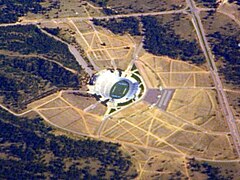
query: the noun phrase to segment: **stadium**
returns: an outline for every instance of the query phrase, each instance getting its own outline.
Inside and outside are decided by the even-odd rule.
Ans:
[[[117,103],[129,101],[130,99],[134,99],[139,88],[138,87],[139,85],[137,81],[131,77],[129,77],[123,72],[119,70],[103,70],[98,73],[92,76],[89,82],[88,89],[89,87],[89,92],[90,94],[94,94],[100,96],[100,100],[102,101],[109,100],[112,102],[117,102]]]

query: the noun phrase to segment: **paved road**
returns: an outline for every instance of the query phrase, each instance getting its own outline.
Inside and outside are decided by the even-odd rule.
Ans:
[[[201,20],[199,16],[199,11],[195,4],[196,3],[192,0],[186,0],[189,7],[191,11],[192,16],[192,20],[198,36],[200,43],[205,55],[210,68],[211,74],[218,94],[218,98],[222,109],[227,121],[233,140],[238,156],[240,157],[240,136],[239,134],[237,125],[230,107],[225,93],[223,87],[222,83],[219,77],[217,68],[215,64],[213,56],[207,41],[203,26],[201,22]]]
[[[207,43],[199,15],[199,12],[209,10],[211,9],[207,9],[197,8],[192,0],[186,0],[189,7],[192,13],[193,17],[193,23],[197,32],[200,42],[201,46],[203,47],[204,53],[207,58],[212,74],[214,81],[219,97],[220,103],[224,112],[225,116],[227,117],[227,121],[235,144],[238,155],[240,156],[240,143],[239,132],[238,134],[236,123],[232,113],[225,94],[222,87],[222,84],[218,75],[217,69],[212,55],[209,47]],[[160,12],[146,13],[138,13],[118,15],[109,16],[105,16],[93,17],[96,19],[108,19],[113,18],[132,17],[149,16],[149,15],[153,16],[167,14],[171,14],[186,13],[186,7],[185,9],[177,10]],[[63,22],[70,21],[66,18],[59,18],[55,19],[46,19],[30,20],[22,22],[13,23],[5,24],[0,24],[0,27],[3,26],[17,25],[22,24],[22,25],[31,24],[37,24],[47,22]],[[82,58],[78,51],[76,53],[76,48],[70,47],[74,55],[78,61],[80,65],[86,63]],[[92,17],[70,17],[75,21],[88,20],[92,20]],[[1,105],[0,106],[7,110],[11,113],[15,115],[20,116],[24,115],[26,112],[19,114],[13,112]],[[87,67],[86,64],[82,67]],[[92,72],[85,69],[90,73]],[[226,160],[227,162],[232,160]],[[218,160],[213,160],[216,161]]]
[[[143,100],[152,105],[152,107],[156,107],[162,109],[163,111],[167,111],[166,110],[175,90],[173,89],[165,89],[161,90],[157,89],[148,89],[145,96],[144,96]]]
[[[138,47],[135,47],[135,50],[134,50],[132,59],[129,65],[128,66],[127,70],[125,71],[130,72],[136,60],[137,61],[138,60],[140,51],[141,51],[143,47],[143,43],[144,39],[142,38],[141,42]]]
[[[73,55],[81,67],[91,76],[93,73],[93,72],[88,66],[88,65],[79,52],[75,47],[69,44],[57,37],[51,34],[44,30],[40,27],[38,26],[41,31],[51,37],[67,45],[69,50]]]
[[[73,25],[77,32],[85,42],[88,47],[88,48],[92,49],[91,48],[88,44],[88,43],[85,39],[83,35],[80,31],[76,25],[71,18],[70,20],[69,18],[69,22]],[[99,71],[100,69],[95,63],[93,59],[92,58],[89,53],[87,53],[87,57],[90,62],[92,65],[94,69],[94,70]]]
[[[88,67],[88,65],[83,58],[79,52],[74,46],[70,45],[68,45],[69,50],[74,56],[77,61],[82,68],[91,76],[93,75],[93,71]]]
[[[148,16],[152,15],[153,16],[167,14],[174,14],[185,13],[186,9],[185,7],[184,9],[167,11],[159,12],[140,13],[125,14],[106,16],[86,17],[78,17],[60,18],[42,19],[29,20],[25,20],[21,22],[11,23],[4,24],[0,24],[0,28],[2,26],[21,25],[20,24],[24,25],[31,24],[35,24],[51,22],[66,22],[70,19],[69,18],[74,21],[80,21],[87,20],[100,19],[98,20],[107,19],[116,18],[133,17]]]

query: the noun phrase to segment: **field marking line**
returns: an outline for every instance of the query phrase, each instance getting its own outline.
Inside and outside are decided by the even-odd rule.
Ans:
[[[155,70],[152,69],[149,65],[144,62],[142,61],[144,60],[139,60],[142,58],[140,58],[137,62],[141,64],[142,64],[143,69],[145,72],[143,72],[147,77],[149,80],[149,76],[146,74],[148,74],[147,71],[151,71],[155,76],[156,80],[160,82],[160,85],[161,83],[163,87],[168,87],[166,84],[166,83],[159,74],[156,73]],[[140,73],[142,69],[140,68],[139,67],[139,71]],[[155,85],[151,83],[154,88]],[[147,68],[148,68],[148,70],[144,70]]]
[[[93,49],[93,43],[95,39],[95,35],[96,37],[95,32],[93,32],[93,35],[91,39],[90,45],[91,49],[89,49],[85,52],[91,51],[95,51],[95,49]]]
[[[190,81],[191,77],[195,78],[192,76],[195,74],[189,74],[188,78],[186,80],[182,86],[185,87],[187,87],[187,83]],[[194,87],[194,83],[193,81],[193,85]]]
[[[174,129],[178,129],[179,127],[180,126],[173,125],[169,123],[166,121],[162,120],[159,118],[155,116],[154,119],[155,120],[158,122],[159,122],[168,129],[171,130],[172,130],[171,127]],[[150,112],[146,112],[150,114],[148,115],[151,116],[151,113]],[[183,128],[182,130],[184,130]]]
[[[156,113],[154,113],[154,117],[151,118],[151,121],[149,126],[148,127],[148,132],[145,136],[147,135],[147,137],[146,141],[145,146],[148,147],[149,141],[149,132],[151,131],[154,119],[155,119]]]
[[[43,109],[44,111],[49,110],[59,109],[63,109],[72,108],[69,106],[64,106],[60,107],[55,107],[43,108],[39,108],[37,109],[42,111]]]
[[[194,87],[198,87],[196,85],[196,74],[193,74],[193,83],[194,81],[193,85]]]
[[[173,72],[167,71],[160,71],[156,70],[156,73],[163,74],[210,74],[210,72],[208,71],[177,71]],[[164,70],[164,67],[163,68]]]
[[[149,135],[156,139],[162,143],[164,143],[176,150],[178,152],[182,154],[185,154],[183,152],[171,144],[166,141],[162,139],[150,132],[149,131]],[[146,133],[148,132],[142,128],[138,127],[136,127],[136,128],[145,132]],[[124,121],[133,126],[134,126],[134,124],[125,120],[122,121]]]
[[[143,141],[142,143],[142,140],[141,140],[136,136],[132,133],[131,132],[131,131],[127,129],[123,126],[120,124],[118,125],[125,130],[127,134],[129,134],[135,138],[140,144],[145,145]],[[121,135],[117,137],[112,138],[115,140],[118,138],[122,138],[120,137],[124,135]]]
[[[170,71],[169,78],[169,85],[171,85],[172,81],[172,76],[171,72],[174,72],[172,70],[173,66],[172,68],[173,64],[173,61],[170,61],[170,68],[169,73]],[[158,75],[158,72],[157,73]]]
[[[108,135],[109,131],[112,131],[116,126],[121,125],[119,124],[123,122],[122,121],[122,119],[120,120],[121,122],[119,123],[117,122],[116,121],[115,125],[109,128],[104,131],[102,131],[103,136],[105,134],[107,137],[107,133]],[[143,124],[151,118],[150,116],[149,118],[143,121],[139,122],[136,126],[139,126]],[[127,134],[125,133],[127,132],[123,132],[116,137],[118,138],[120,136]],[[132,126],[128,129],[131,130],[135,128],[137,127],[134,126]],[[106,129],[106,126],[105,127]]]
[[[60,97],[62,100],[68,104],[70,105],[68,106],[70,106],[79,114],[82,119],[86,129],[87,133],[89,133],[91,135],[89,128],[87,125],[86,120],[84,116],[82,111],[79,111],[81,110],[77,108],[70,103],[62,97]]]

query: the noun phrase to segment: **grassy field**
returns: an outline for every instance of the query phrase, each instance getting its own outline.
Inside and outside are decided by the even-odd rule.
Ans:
[[[23,179],[27,177],[37,179],[47,179],[51,178],[58,179],[85,179],[90,177],[94,179],[98,178],[105,179],[117,178],[118,179],[131,179],[137,176],[136,169],[127,153],[121,150],[119,145],[107,142],[93,140],[91,139],[72,135],[63,132],[54,134],[57,130],[47,124],[35,113],[31,113],[32,118],[26,117],[17,117],[0,108],[0,126],[2,130],[0,133],[1,134],[0,167],[0,175],[1,179],[13,179],[16,177]],[[114,168],[114,174],[112,171]]]
[[[190,110],[188,114],[183,104],[179,105],[184,108],[172,107],[172,103],[166,113],[162,112],[155,108],[151,108],[142,102],[134,105],[116,114],[106,123],[102,132],[102,136],[124,144],[140,146],[151,148],[165,152],[170,152],[184,155],[185,154],[199,156],[197,157],[223,159],[227,157],[231,159],[236,157],[235,153],[230,147],[229,141],[226,133],[228,129],[225,122],[225,128],[220,126],[224,123],[223,119],[220,121],[221,116],[215,114],[216,110],[210,108],[217,104],[209,100],[203,101],[203,105],[199,106],[199,103],[194,101],[185,107]],[[210,120],[211,122],[215,116],[218,121],[213,121],[213,127],[206,125]],[[174,95],[172,102],[174,104],[182,100],[176,100]],[[204,113],[204,111],[209,111],[209,114]],[[200,101],[204,97],[199,97]]]
[[[217,8],[218,7],[218,3],[220,3],[216,0],[209,0],[211,1],[207,0],[195,0],[198,7],[213,8]]]
[[[57,98],[50,100],[43,105],[38,107],[37,111],[46,121],[55,126],[75,133],[84,134],[92,136],[96,135],[99,126],[101,122],[101,116],[103,116],[106,110],[105,106],[101,104],[97,104],[96,107],[91,108],[87,109],[92,105],[96,104],[96,100],[94,98],[88,97],[81,95],[76,95],[67,93],[63,93]],[[84,101],[86,103],[81,103]]]
[[[156,56],[146,53],[138,59],[137,65],[142,69],[141,74],[147,83],[151,87],[157,88],[157,87],[161,86],[169,88],[192,87],[213,87],[213,82],[210,75],[209,71],[205,70],[205,68],[200,68],[189,63],[184,62],[180,60],[175,60],[168,57],[160,56]]]
[[[119,35],[115,35],[105,29],[98,27],[92,28],[92,22],[87,21],[82,23],[75,23],[77,32],[76,36],[76,40],[84,49],[87,54],[100,69],[112,68],[115,67],[121,69],[126,69],[132,57],[133,51],[134,42],[132,38],[128,35],[121,36]]]
[[[239,91],[235,91],[227,90],[226,93],[228,99],[231,107],[232,109],[233,115],[234,113],[235,118],[239,120],[240,118],[240,93]]]
[[[41,2],[41,5],[46,8],[48,9],[43,13],[34,14],[30,12],[24,17],[20,19],[39,19],[44,18],[49,19],[53,18],[76,17],[86,17],[90,15],[93,16],[100,16],[104,13],[101,12],[101,8],[95,7],[90,4],[82,2],[78,0],[70,0],[72,1],[66,0],[57,0],[59,1],[54,1],[50,2],[50,1]]]
[[[238,46],[240,38],[239,24],[230,18],[226,15],[216,12],[217,13],[209,12],[200,13],[203,20],[203,24],[207,34],[209,42],[214,54],[221,77],[223,83],[225,88],[234,89],[239,88],[239,72],[238,74],[239,65],[238,60],[240,56],[240,52]]]
[[[147,88],[162,88],[176,89],[166,111],[141,101],[135,102],[127,108],[114,112],[109,116],[105,116],[109,109],[93,97],[88,95],[84,92],[72,92],[67,90],[61,91],[32,103],[28,105],[28,110],[33,109],[48,123],[57,128],[59,132],[65,132],[97,138],[107,141],[120,143],[123,150],[132,156],[141,179],[151,179],[203,178],[212,177],[212,174],[201,172],[205,168],[219,167],[219,171],[215,175],[229,176],[221,163],[217,164],[208,163],[203,165],[201,161],[193,162],[190,158],[224,161],[232,160],[237,158],[227,124],[220,109],[209,70],[204,63],[200,64],[193,62],[194,58],[183,48],[193,44],[198,47],[196,35],[188,15],[165,15],[156,17],[156,21],[161,24],[170,28],[170,32],[180,41],[184,46],[171,50],[180,54],[186,53],[184,57],[190,57],[182,60],[180,56],[169,57],[165,55],[153,55],[141,49],[136,62],[136,67],[146,84]],[[41,24],[42,27],[53,28],[60,27],[59,36],[66,41],[79,46],[86,59],[95,65],[96,69],[117,68],[126,70],[140,41],[140,37],[133,37],[129,34],[114,34],[110,31],[100,26],[94,26],[93,21],[79,21],[69,19],[65,21],[48,22]],[[185,2],[181,1],[162,1],[156,6],[157,1],[148,2],[136,1],[135,8],[129,7],[128,1],[120,2],[109,0],[107,5],[120,13],[158,11],[184,8]],[[97,8],[87,3],[83,5],[75,1],[70,2],[60,1],[60,10],[54,9],[45,14],[43,18],[78,16],[101,15],[101,8]],[[212,15],[202,14],[204,26],[207,27],[207,33],[214,33],[218,27],[223,34],[228,31],[221,27],[230,25],[224,21],[219,24],[211,21],[220,22],[221,18]],[[69,64],[71,59],[65,58],[66,54],[55,49],[47,51],[47,55],[56,54],[55,60],[74,74],[77,70],[73,64]],[[90,171],[95,175],[100,165],[96,160],[91,166],[96,167]],[[65,158],[66,170],[70,167],[70,160]],[[46,51],[42,49],[33,49],[41,55]],[[237,101],[231,98],[233,108],[236,107]],[[26,49],[20,49],[15,50],[21,55]],[[234,173],[239,165],[235,164],[232,170]],[[200,163],[197,171],[194,163]],[[27,18],[36,18],[29,13]],[[30,57],[32,53],[22,54]],[[201,57],[200,51],[195,55]],[[236,29],[233,24],[230,28]],[[109,178],[111,173],[106,174]],[[45,156],[46,160],[50,157]]]
[[[167,56],[174,59],[181,59],[179,60],[190,62],[200,66],[206,63],[204,55],[202,51],[192,24],[191,19],[188,15],[182,15],[184,14],[179,15],[171,14],[172,15],[150,16],[146,16],[141,18],[144,30],[144,49],[150,53],[155,55],[162,56]]]
[[[164,11],[168,10],[179,9],[183,8],[186,4],[184,0],[160,0],[162,1],[154,0],[145,0],[147,1],[139,0],[122,1],[114,0],[108,0],[107,3],[107,7],[110,7],[114,12],[121,13],[130,14],[128,13],[145,12],[149,12]]]
[[[69,51],[67,45],[51,37],[35,25],[18,25],[16,26],[8,26],[0,28],[1,33],[0,37],[1,41],[0,46],[0,54],[1,58],[0,62],[1,66],[0,71],[0,76],[1,102],[6,106],[16,111],[20,111],[26,108],[29,103],[62,89],[67,88],[80,88],[82,75],[84,74],[74,57]]]

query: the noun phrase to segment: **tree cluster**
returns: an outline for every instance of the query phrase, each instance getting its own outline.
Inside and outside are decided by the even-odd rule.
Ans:
[[[109,0],[89,0],[92,2],[97,4],[101,7],[106,7]]]
[[[196,0],[196,2],[202,4],[206,7],[211,8],[217,8],[219,4],[219,1],[217,0]]]
[[[61,63],[65,66],[73,69],[80,70],[81,69],[79,65],[72,54],[70,53],[67,45],[59,41],[58,41],[42,32],[39,28],[33,25],[15,25],[17,26],[12,26],[0,27],[0,49],[2,50],[6,50],[16,52],[23,54],[40,54],[46,56],[51,59],[55,60]]]
[[[57,90],[67,87],[74,88],[79,88],[80,84],[78,75],[71,72],[65,69],[61,66],[53,62],[49,61],[39,58],[21,58],[11,57],[0,55],[0,94],[3,98],[3,103],[8,106],[12,107],[14,109],[21,109],[25,107],[28,103],[46,92],[54,89]]]
[[[55,36],[59,35],[61,29],[59,27],[55,28],[45,28],[47,27],[43,28],[43,30],[44,30],[51,34]]]
[[[110,143],[88,139],[76,140],[71,139],[65,136],[56,136],[51,133],[52,128],[46,126],[40,118],[31,119],[18,117],[14,116],[2,109],[0,109],[0,129],[0,153],[5,156],[0,159],[0,178],[3,179],[27,179],[94,179],[106,179],[106,175],[111,176],[107,179],[130,179],[133,178],[138,174],[134,173],[128,173],[129,169],[133,166],[131,162],[120,150],[118,144]],[[100,167],[94,167],[90,166],[90,159],[100,163]],[[96,172],[92,173],[94,168],[96,168]]]
[[[44,9],[41,5],[40,3],[44,1],[42,0],[1,0],[0,3],[0,23],[9,23],[16,22],[18,19],[18,17],[23,16],[27,13],[29,12],[34,13],[42,12]]]
[[[240,37],[238,33],[234,35],[225,35],[219,32],[215,32],[215,33],[209,35],[211,45],[214,53],[218,59],[222,59],[224,63],[224,65],[220,70],[221,73],[224,74],[225,78],[227,82],[236,85],[240,86],[240,42],[239,44]]]
[[[196,172],[201,173],[207,175],[207,179],[212,180],[228,180],[233,179],[233,174],[229,174],[225,176],[223,174],[221,168],[217,167],[214,166],[206,162],[199,162],[194,159],[190,159],[188,163],[188,167],[191,172]]]
[[[101,26],[110,30],[114,33],[117,34],[121,34],[128,33],[133,36],[137,36],[140,35],[139,26],[139,21],[137,18],[133,17],[129,17],[125,18],[120,18],[116,19],[114,18],[107,20],[103,20],[93,19],[93,21],[94,25]]]
[[[205,59],[199,45],[198,45],[197,41],[190,41],[180,38],[180,36],[176,34],[169,24],[165,24],[160,22],[154,17],[150,16],[145,16],[147,17],[142,17],[142,21],[144,30],[144,48],[149,52],[153,54],[158,55],[165,56],[165,55],[175,59],[180,59],[186,61],[190,61],[196,64],[200,64],[204,62],[206,60]]]
[[[240,5],[240,0],[228,0],[228,3],[234,3],[238,5],[239,7]],[[240,10],[240,7],[239,8]]]

